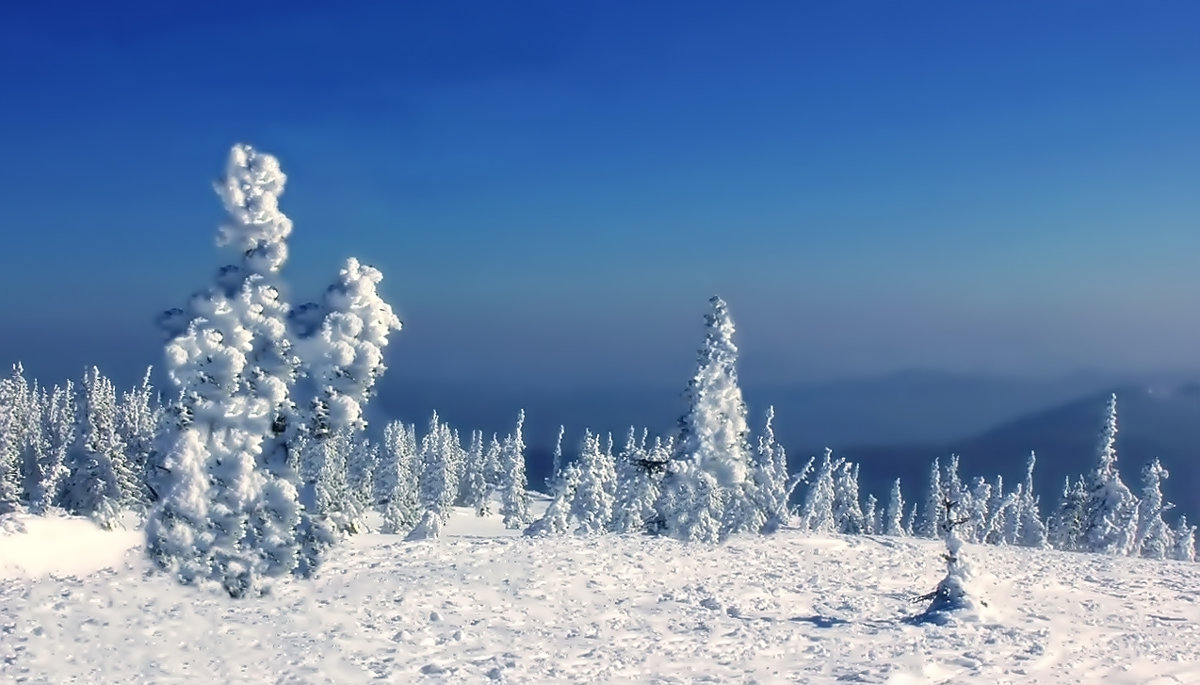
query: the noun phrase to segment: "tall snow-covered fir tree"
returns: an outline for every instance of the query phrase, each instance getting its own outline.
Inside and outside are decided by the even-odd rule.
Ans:
[[[121,486],[131,483],[133,479],[125,460],[126,448],[117,428],[117,410],[115,389],[111,381],[102,375],[95,366],[86,372],[83,383],[84,397],[79,438],[64,496],[65,506],[73,513],[94,518],[103,528],[115,525],[124,497]]]
[[[1117,397],[1114,393],[1109,400],[1107,421],[1101,442],[1099,457],[1087,481],[1087,499],[1083,507],[1082,540],[1085,550],[1106,554],[1127,555],[1133,551],[1137,533],[1137,500],[1121,478],[1117,464],[1116,438],[1117,434]]]
[[[1196,546],[1196,526],[1190,525],[1186,516],[1181,516],[1172,532],[1173,544],[1172,558],[1179,561],[1197,561]]]
[[[1162,482],[1169,477],[1169,473],[1156,458],[1143,469],[1143,480],[1139,504],[1137,536],[1134,545],[1134,552],[1139,556],[1155,559],[1166,559],[1172,555],[1173,539],[1171,530],[1162,515],[1174,506],[1165,502],[1161,488]]]
[[[1021,491],[1018,498],[1019,539],[1014,543],[1022,546],[1038,548],[1047,547],[1049,543],[1047,526],[1043,521],[1040,509],[1039,500],[1035,493],[1033,475],[1036,462],[1036,453],[1031,451],[1027,463],[1025,480],[1021,487]]]
[[[363,408],[378,377],[384,370],[382,349],[401,323],[377,292],[381,273],[350,258],[320,302],[293,308],[282,299],[285,288],[280,272],[287,258],[292,221],[277,207],[286,179],[276,159],[243,144],[231,149],[224,178],[216,187],[229,215],[218,231],[217,245],[228,248],[237,260],[219,270],[211,286],[191,297],[186,308],[168,311],[159,321],[167,335],[166,370],[180,395],[166,437],[162,467],[169,475],[161,498],[146,524],[147,549],[154,562],[186,583],[215,581],[234,597],[264,591],[269,578],[315,569],[301,565],[302,548],[311,537],[310,512],[302,511],[291,450],[301,435],[318,441],[339,427],[363,428]]]
[[[473,509],[478,517],[488,514],[488,507],[491,494],[491,487],[487,479],[487,466],[485,461],[484,438],[483,432],[479,430],[474,430],[471,435],[470,444],[465,457],[465,467],[461,485],[462,505]]]
[[[884,515],[882,534],[892,536],[902,536],[906,534],[903,519],[905,512],[905,503],[901,490],[901,482],[898,477],[893,483]]]
[[[152,498],[145,475],[147,471],[156,460],[156,432],[160,423],[161,406],[157,400],[156,392],[151,383],[151,369],[147,368],[140,384],[124,393],[118,412],[118,430],[125,445],[128,465],[131,472],[139,475],[124,491],[127,503],[137,509],[144,509],[150,502]]]
[[[22,510],[22,456],[25,433],[28,422],[28,384],[24,377],[22,366],[18,363],[14,365],[10,376],[0,380],[0,514],[15,512]]]
[[[917,527],[917,534],[922,537],[935,538],[939,537],[942,526],[941,522],[946,494],[941,477],[940,458],[935,457],[931,467],[930,478],[924,510]]]
[[[525,459],[525,445],[523,433],[525,414],[523,408],[519,413],[514,432],[505,439],[499,455],[502,478],[502,482],[499,491],[501,499],[501,513],[506,529],[524,529],[530,522],[529,501]]]
[[[601,446],[600,437],[589,430],[585,434],[577,463],[579,474],[572,501],[571,513],[578,522],[577,533],[582,534],[599,534],[607,531],[612,523],[616,498],[617,476],[613,456]]]
[[[838,521],[835,515],[835,503],[837,496],[836,477],[846,463],[844,458],[834,459],[832,449],[827,448],[811,482],[800,510],[800,523],[807,530],[818,533],[829,534],[838,532]]]
[[[762,434],[759,436],[757,448],[755,452],[754,479],[758,502],[765,520],[764,532],[773,531],[791,522],[787,499],[789,494],[786,450],[777,442],[773,426],[775,414],[774,407],[769,406],[765,417]]]
[[[392,534],[406,532],[416,525],[422,512],[420,507],[418,478],[417,447],[415,436],[415,428],[394,420],[385,426],[383,448],[374,484],[376,493],[375,498],[382,510],[383,518],[382,532]]]
[[[1057,508],[1049,519],[1047,527],[1047,536],[1050,546],[1061,551],[1075,551],[1086,550],[1083,546],[1083,531],[1085,508],[1088,498],[1088,493],[1081,478],[1073,480],[1069,477],[1064,480],[1064,485]]]
[[[649,450],[635,440],[634,430],[631,426],[627,441],[616,460],[616,495],[611,529],[618,533],[638,533],[651,532],[657,517],[656,507],[660,494],[661,471],[657,467],[670,457],[664,451],[660,438],[655,438],[654,446]]]
[[[746,505],[747,500],[753,502],[752,457],[748,441],[747,412],[739,386],[736,365],[739,352],[733,340],[735,329],[725,301],[713,296],[705,321],[705,338],[699,353],[697,370],[685,393],[688,409],[680,419],[673,464],[666,481],[664,503],[671,508],[662,512],[667,533],[679,538],[718,541],[730,533],[742,532],[762,525],[751,514],[762,515],[756,507]],[[710,535],[707,520],[702,526],[689,519],[713,518],[719,523]],[[681,507],[701,507],[705,510],[689,510]]]
[[[562,535],[570,533],[574,500],[576,491],[582,476],[578,463],[573,462],[561,468],[561,472],[554,482],[554,487],[551,492],[552,498],[542,517],[533,523],[524,531],[524,535],[534,537]]]

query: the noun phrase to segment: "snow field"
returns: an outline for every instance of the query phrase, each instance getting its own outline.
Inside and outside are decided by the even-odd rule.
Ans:
[[[738,536],[719,546],[643,536],[525,538],[505,535],[498,516],[480,520],[458,509],[438,540],[404,543],[399,536],[365,533],[336,548],[315,580],[283,583],[267,598],[233,600],[218,591],[181,587],[144,560],[136,531],[103,532],[84,521],[22,518],[28,531],[0,535],[0,682],[53,682],[480,683],[608,682],[681,683],[868,682],[885,683],[1040,682],[1171,683],[1200,681],[1200,567],[1190,564],[968,544],[977,589],[990,606],[950,626],[915,625],[906,620],[920,611],[909,599],[932,588],[944,573],[940,542],[868,536],[818,538],[787,529],[774,536]]]

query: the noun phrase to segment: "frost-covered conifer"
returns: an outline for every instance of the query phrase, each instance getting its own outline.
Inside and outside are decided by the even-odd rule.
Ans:
[[[754,478],[758,502],[765,520],[764,531],[773,531],[790,522],[788,503],[789,486],[788,479],[786,450],[776,441],[773,424],[775,414],[774,407],[770,406],[767,411],[762,434],[758,438],[757,449],[755,453]]]
[[[55,464],[51,449],[50,430],[48,419],[50,400],[46,391],[34,382],[27,398],[27,423],[22,453],[23,487],[26,505],[32,513],[42,513],[52,506],[57,483],[61,475],[53,473],[62,467],[61,463]]]
[[[513,434],[507,437],[502,446],[500,456],[500,465],[503,475],[503,481],[500,488],[501,510],[505,527],[511,529],[522,529],[530,523],[525,456],[525,444],[523,436],[523,429],[525,414],[523,408],[519,413],[518,418]]]
[[[397,421],[386,424],[384,431],[384,448],[381,454],[380,465],[375,481],[376,498],[382,508],[383,522],[381,533],[396,534],[410,530],[419,520],[421,512],[418,494],[417,451],[414,428]]]
[[[1196,561],[1196,527],[1189,524],[1186,516],[1181,516],[1172,534],[1174,544],[1172,558],[1181,561]]]
[[[62,484],[68,473],[68,466],[76,438],[76,402],[74,384],[68,380],[65,386],[55,386],[47,400],[45,436],[47,443],[46,458],[41,467],[41,479],[36,488],[30,495],[30,506],[35,511],[43,511],[57,505],[61,496]]]
[[[1137,554],[1143,557],[1155,559],[1165,559],[1171,556],[1173,545],[1172,532],[1162,515],[1174,506],[1164,501],[1161,487],[1162,481],[1169,477],[1169,473],[1157,458],[1144,468],[1141,498],[1139,502],[1138,525],[1138,532],[1135,546]]]
[[[488,503],[491,493],[491,487],[487,480],[483,431],[476,430],[472,432],[470,446],[466,453],[465,464],[465,469],[462,486],[463,498],[463,505],[471,508],[479,517],[488,514]]]
[[[146,476],[147,472],[156,461],[156,431],[160,423],[161,407],[157,401],[155,391],[150,381],[152,369],[148,368],[139,385],[124,393],[118,411],[118,430],[125,445],[129,470],[137,476],[124,490],[127,503],[137,509],[144,509],[152,499]]]
[[[941,475],[940,458],[935,457],[931,467],[930,478],[927,497],[922,518],[918,526],[918,536],[929,538],[937,538],[942,527],[941,518],[945,499],[947,495],[941,481]]]
[[[947,569],[946,575],[938,584],[934,591],[917,599],[930,601],[930,605],[918,619],[940,624],[954,621],[958,615],[976,613],[981,606],[986,606],[986,602],[979,598],[973,588],[974,572],[965,554],[965,544],[956,529],[967,520],[966,515],[959,512],[954,501],[947,499],[943,503],[943,513],[940,517],[947,552],[943,555]]]
[[[229,216],[218,232],[218,245],[229,248],[238,261],[220,269],[211,286],[191,298],[186,308],[169,311],[159,320],[168,336],[166,371],[179,391],[161,465],[166,475],[162,497],[146,524],[147,548],[152,559],[185,582],[216,581],[234,597],[262,591],[268,578],[315,569],[301,563],[301,547],[321,543],[298,498],[294,448],[302,438],[319,441],[338,428],[363,429],[363,408],[382,369],[382,349],[401,324],[376,291],[380,272],[349,259],[319,303],[292,308],[283,299],[281,272],[293,223],[277,206],[286,179],[276,159],[242,144],[232,148],[223,181],[217,187]],[[207,499],[206,507],[182,500]]]
[[[17,363],[13,368],[11,376],[0,381],[0,514],[18,511],[22,508],[22,454],[27,420],[28,385],[23,375],[23,367]]]
[[[1086,505],[1088,500],[1088,494],[1081,478],[1072,481],[1069,477],[1064,480],[1064,486],[1057,509],[1050,518],[1048,526],[1048,542],[1055,549],[1063,551],[1078,551],[1082,549],[1083,539],[1083,525]]]
[[[579,477],[572,502],[571,513],[578,522],[577,534],[597,534],[607,531],[612,521],[616,487],[616,474],[614,460],[601,446],[599,436],[586,430],[578,462]]]
[[[565,432],[565,426],[560,425],[556,440],[555,447],[552,456],[552,461],[550,474],[547,479],[546,483],[553,493],[557,486],[555,481],[562,475],[563,465],[563,440]]]
[[[966,502],[967,508],[964,513],[969,519],[964,526],[963,537],[965,542],[984,543],[989,530],[990,515],[989,506],[993,498],[993,490],[991,484],[981,477],[977,477],[972,480],[970,487],[965,491],[969,493]]]
[[[872,494],[868,494],[866,503],[863,508],[864,534],[871,535],[878,534],[882,529],[880,514],[878,507],[878,499]]]
[[[105,528],[116,524],[123,498],[121,485],[132,480],[125,462],[125,446],[117,430],[117,414],[115,389],[111,381],[102,375],[96,367],[91,367],[84,376],[84,400],[80,434],[67,483],[64,503],[72,513],[90,517]]]
[[[443,432],[443,427],[435,410],[432,416],[428,430],[421,440],[419,455],[420,472],[419,481],[419,502],[423,511],[434,512],[444,523],[452,503],[452,494],[450,490],[451,472]]]
[[[856,535],[866,532],[866,523],[859,496],[858,476],[859,472],[858,465],[844,461],[834,475],[833,519],[835,531],[844,534]]]
[[[616,488],[611,530],[617,533],[640,533],[649,531],[657,516],[655,506],[660,494],[659,475],[653,472],[651,457],[637,441],[635,430],[631,427],[624,447],[616,457]],[[655,450],[661,452],[661,442],[656,437]]]
[[[1106,554],[1127,555],[1133,551],[1137,533],[1137,500],[1122,480],[1117,465],[1116,437],[1117,433],[1117,399],[1114,393],[1109,402],[1107,422],[1101,443],[1099,458],[1087,481],[1087,499],[1083,507],[1082,540],[1085,550]]]
[[[1025,481],[1021,488],[1018,504],[1019,530],[1019,538],[1015,544],[1027,547],[1044,548],[1049,545],[1047,525],[1043,522],[1040,510],[1039,500],[1035,493],[1033,478],[1033,474],[1036,462],[1036,453],[1031,451],[1027,464]]]
[[[534,537],[557,535],[564,535],[571,531],[571,516],[575,494],[581,479],[581,473],[577,463],[571,463],[563,469],[555,480],[551,502],[542,516],[524,531],[524,535]]]
[[[834,460],[832,449],[827,448],[807,493],[801,509],[800,517],[803,527],[813,532],[828,534],[838,532],[838,522],[834,510],[837,493],[835,479],[845,464],[845,459],[841,458]]]
[[[685,392],[688,408],[680,420],[674,460],[691,464],[686,468],[672,468],[668,476],[667,490],[679,490],[679,495],[663,500],[679,507],[690,502],[706,507],[716,502],[740,512],[750,509],[743,500],[752,498],[752,460],[748,442],[746,410],[738,383],[736,366],[738,351],[733,339],[735,329],[725,302],[717,296],[710,299],[711,309],[706,316],[705,338],[699,354],[697,371]],[[707,528],[693,524],[700,517],[698,512],[663,511],[668,533],[684,539],[706,539],[695,537],[696,532]],[[724,510],[712,512],[706,509],[707,515],[716,517],[719,532],[712,540],[722,539],[721,528],[736,530],[750,523],[741,515],[728,516]],[[702,482],[682,483],[680,479],[698,479],[703,472],[711,476]],[[708,493],[715,486],[720,492]],[[678,522],[683,528],[672,528]]]
[[[918,506],[916,502],[913,502],[904,523],[904,531],[907,536],[916,536],[916,523],[918,515]]]
[[[882,533],[891,536],[902,536],[906,534],[903,518],[905,510],[905,503],[902,495],[900,478],[898,478],[893,482],[885,512]]]

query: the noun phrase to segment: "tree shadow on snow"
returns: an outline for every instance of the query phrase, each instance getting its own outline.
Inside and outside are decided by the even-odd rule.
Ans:
[[[849,625],[848,621],[839,618],[821,615],[812,615],[810,616],[799,616],[790,618],[789,621],[794,622],[809,623],[818,628],[830,628],[843,625]]]

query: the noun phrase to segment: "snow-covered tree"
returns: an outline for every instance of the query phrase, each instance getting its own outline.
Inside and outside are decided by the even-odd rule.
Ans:
[[[940,458],[935,457],[931,467],[930,479],[926,501],[922,517],[918,525],[917,534],[922,537],[931,538],[937,538],[940,534],[942,523],[943,503],[947,496],[941,481],[941,473]]]
[[[893,483],[890,493],[884,516],[882,533],[891,536],[902,536],[906,534],[903,519],[905,511],[905,503],[901,490],[901,482],[898,477]]]
[[[452,467],[449,457],[443,426],[435,410],[431,418],[427,432],[421,439],[419,454],[419,501],[423,511],[434,512],[443,524],[446,519],[454,497],[451,491]]]
[[[697,531],[708,531],[707,525],[695,525],[699,512],[663,511],[667,532],[674,536],[685,539],[719,540],[729,533],[745,529],[753,523],[742,515],[728,516],[725,509],[748,513],[752,508],[745,505],[745,499],[753,500],[752,461],[748,440],[746,409],[738,382],[736,366],[738,351],[733,339],[735,329],[725,302],[717,296],[710,299],[711,310],[706,316],[705,339],[699,353],[698,368],[685,393],[688,409],[680,420],[674,460],[685,463],[672,468],[667,477],[666,491],[679,491],[663,500],[673,506],[722,506],[718,511],[705,511],[718,521],[715,536],[696,538]],[[694,479],[694,483],[683,483],[683,479]],[[700,474],[707,474],[709,478],[700,479]]]
[[[661,472],[653,466],[668,457],[663,452],[661,440],[657,437],[650,453],[636,440],[635,430],[631,427],[624,447],[616,458],[616,488],[611,530],[617,533],[641,533],[650,531],[657,517],[656,504],[659,500]]]
[[[1196,561],[1196,527],[1188,523],[1186,516],[1181,516],[1173,532],[1174,547],[1172,555],[1173,559],[1181,561]]]
[[[878,534],[882,529],[880,514],[878,507],[878,500],[873,494],[869,494],[865,505],[862,509],[864,525],[862,532],[868,535]]]
[[[395,420],[384,427],[384,444],[375,481],[376,499],[382,508],[383,518],[382,532],[392,534],[408,531],[419,522],[421,512],[418,491],[417,449],[414,428]]]
[[[789,489],[786,450],[776,440],[773,424],[775,414],[774,407],[770,406],[767,411],[762,432],[758,439],[757,449],[755,453],[754,478],[758,502],[765,520],[764,531],[769,532],[790,522],[788,502]]]
[[[46,457],[40,468],[41,478],[36,487],[30,494],[30,508],[36,512],[43,512],[53,506],[59,501],[63,481],[68,474],[68,465],[76,438],[76,404],[75,389],[72,382],[68,381],[64,386],[55,386],[47,399],[45,415],[45,437],[47,442]]]
[[[160,423],[161,408],[156,399],[156,393],[150,381],[152,369],[148,368],[140,384],[124,393],[118,409],[117,424],[121,438],[125,445],[128,466],[136,478],[123,489],[127,503],[137,509],[144,509],[153,498],[148,486],[146,472],[156,460],[156,431]]]
[[[862,534],[867,530],[866,520],[860,502],[858,480],[859,470],[858,465],[844,461],[834,475],[833,517],[835,530],[840,533],[853,535]]]
[[[1018,500],[1019,538],[1015,544],[1027,547],[1040,548],[1047,547],[1049,543],[1047,526],[1042,519],[1038,498],[1035,493],[1033,478],[1033,474],[1036,462],[1036,453],[1031,451],[1027,464],[1025,480],[1021,487]]]
[[[72,513],[90,517],[105,528],[115,526],[124,498],[121,485],[131,484],[134,479],[125,461],[125,445],[117,429],[117,410],[115,389],[111,381],[102,375],[96,367],[91,367],[85,375],[83,383],[84,397],[80,435],[67,483],[64,503]]]
[[[276,159],[242,144],[232,148],[223,181],[216,186],[229,216],[218,231],[217,245],[228,248],[237,260],[219,270],[213,284],[190,299],[186,308],[168,311],[159,321],[168,335],[166,371],[179,391],[179,405],[173,408],[161,466],[169,476],[146,526],[147,550],[154,561],[186,582],[216,581],[233,597],[263,591],[268,578],[315,569],[301,563],[301,548],[315,540],[310,511],[302,511],[292,451],[302,436],[318,441],[339,428],[363,429],[363,410],[378,376],[383,372],[382,351],[390,333],[400,329],[400,321],[377,293],[381,273],[350,258],[319,303],[292,308],[282,299],[285,286],[279,273],[287,257],[292,222],[277,206],[286,179]]]
[[[525,456],[525,444],[523,436],[523,428],[525,417],[524,410],[520,410],[514,432],[505,439],[500,452],[500,465],[503,476],[503,480],[500,488],[501,510],[505,527],[511,529],[522,529],[530,523]]]
[[[1171,530],[1162,515],[1174,506],[1165,502],[1161,488],[1162,481],[1169,477],[1169,472],[1161,465],[1160,460],[1156,459],[1144,468],[1142,488],[1138,514],[1138,530],[1135,548],[1137,554],[1143,557],[1155,559],[1165,559],[1170,557],[1173,550],[1173,540]]]
[[[613,456],[601,447],[599,436],[586,430],[577,463],[579,472],[578,482],[575,488],[571,511],[578,524],[577,533],[582,534],[597,534],[607,531],[613,518],[616,490],[616,472]]]
[[[1064,551],[1079,551],[1083,542],[1083,525],[1086,505],[1088,500],[1088,494],[1081,478],[1073,481],[1068,476],[1065,480],[1057,510],[1051,515],[1048,526],[1048,541],[1053,548]]]
[[[461,486],[463,505],[469,507],[476,512],[476,516],[485,516],[488,512],[488,503],[491,493],[491,487],[487,479],[487,465],[485,461],[484,442],[483,431],[476,430],[472,432],[470,443],[465,460],[465,470]]]
[[[929,600],[930,604],[918,620],[942,624],[954,621],[958,615],[974,613],[987,604],[977,594],[973,587],[974,572],[965,554],[965,543],[956,530],[966,521],[966,516],[958,511],[956,503],[948,498],[943,501],[943,513],[940,517],[947,552],[943,555],[947,569],[946,575],[931,593],[918,598],[918,601]]]
[[[26,427],[28,423],[28,384],[24,377],[23,368],[18,362],[13,368],[11,376],[0,380],[0,514],[18,511],[23,508],[22,467],[22,456]]]
[[[532,524],[524,531],[524,535],[534,537],[568,534],[571,530],[571,516],[576,492],[582,476],[578,463],[571,463],[565,467],[555,480],[552,499],[543,516]]]
[[[1107,420],[1101,443],[1099,457],[1087,481],[1087,499],[1083,508],[1082,542],[1086,551],[1120,555],[1126,555],[1133,551],[1137,533],[1137,500],[1122,480],[1117,465],[1116,437],[1117,433],[1117,398],[1114,393],[1110,398]]]
[[[841,458],[834,460],[832,449],[827,448],[808,490],[800,512],[800,519],[803,527],[813,532],[828,534],[838,532],[838,522],[834,510],[837,494],[836,479],[837,475],[845,464],[845,459]]]
[[[553,492],[557,486],[556,481],[563,475],[563,441],[565,433],[565,426],[560,425],[557,436],[554,450],[552,454],[552,460],[550,474],[547,479],[546,484]]]

